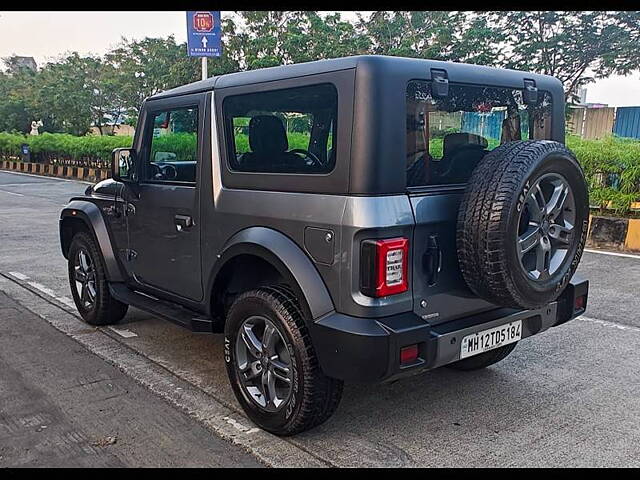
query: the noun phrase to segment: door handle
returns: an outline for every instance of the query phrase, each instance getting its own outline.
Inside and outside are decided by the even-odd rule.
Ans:
[[[174,220],[175,225],[178,232],[186,230],[192,227],[194,223],[191,216],[185,215],[175,215]]]
[[[425,255],[425,259],[427,275],[427,280],[428,286],[434,286],[437,282],[439,274],[442,268],[442,252],[439,246],[438,236],[435,233],[429,236],[427,244],[427,250]]]

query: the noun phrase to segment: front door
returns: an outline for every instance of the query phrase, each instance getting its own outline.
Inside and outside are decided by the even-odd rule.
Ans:
[[[193,300],[200,300],[203,296],[200,260],[200,231],[198,178],[202,153],[204,93],[147,102],[144,110],[142,140],[138,153],[139,188],[130,200],[128,220],[130,249],[129,262],[130,271],[139,284]]]

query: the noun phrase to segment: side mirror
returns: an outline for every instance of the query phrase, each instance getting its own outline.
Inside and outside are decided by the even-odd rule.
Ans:
[[[117,148],[112,151],[112,178],[117,181],[132,183],[136,183],[137,181],[136,167],[135,154],[135,150],[131,148]]]

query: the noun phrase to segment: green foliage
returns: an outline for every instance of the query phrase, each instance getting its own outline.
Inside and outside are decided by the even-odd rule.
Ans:
[[[155,154],[158,152],[169,152],[176,155],[175,161],[192,161],[196,159],[197,141],[197,137],[195,133],[180,132],[182,133],[173,133],[157,137],[153,139],[152,146],[151,158],[155,158]]]
[[[601,209],[612,208],[619,214],[629,213],[631,202],[640,201],[640,141],[611,137],[601,140],[584,140],[576,136],[567,136],[567,145],[576,155],[584,171],[589,188],[591,205]]]
[[[287,135],[290,150],[297,149],[303,149],[307,150],[309,148],[310,138],[310,133],[290,132]],[[248,137],[248,135],[244,133],[235,133],[235,139],[236,153],[238,154],[250,151]]]
[[[89,161],[104,166],[109,164],[111,160],[111,153],[114,148],[125,147],[130,147],[132,143],[132,138],[124,136],[75,136],[67,134],[58,134],[46,133],[36,136],[2,133],[0,131],[0,153],[3,157],[18,156],[21,151],[21,145],[28,144],[34,159],[54,163],[61,163]]]

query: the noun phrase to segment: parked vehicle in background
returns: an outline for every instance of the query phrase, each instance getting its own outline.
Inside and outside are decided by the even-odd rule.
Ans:
[[[344,382],[385,382],[445,365],[462,370],[482,369],[505,358],[519,341],[561,324],[585,312],[589,282],[573,277],[584,247],[588,223],[587,190],[581,168],[564,143],[564,96],[561,82],[549,76],[469,65],[392,57],[362,56],[292,65],[220,76],[159,94],[145,100],[132,148],[114,150],[113,177],[88,188],[84,196],[73,198],[60,215],[61,250],[69,262],[70,286],[79,311],[88,324],[105,325],[120,321],[130,304],[198,332],[224,332],[224,355],[232,388],[248,416],[259,426],[278,435],[292,435],[325,422],[338,406]]]

